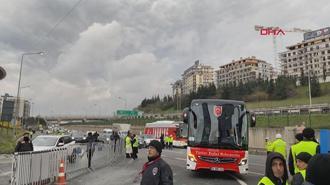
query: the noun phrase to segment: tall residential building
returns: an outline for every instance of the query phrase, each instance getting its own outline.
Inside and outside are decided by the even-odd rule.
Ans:
[[[15,114],[16,106],[16,97],[11,96],[7,94],[3,95],[5,96],[1,96],[1,98],[0,102],[1,106],[0,111],[1,109],[0,116],[0,120],[3,121],[10,121],[14,118]],[[18,115],[24,119],[28,118],[30,115],[30,102],[21,98],[20,97],[19,104],[19,113]]]
[[[192,92],[197,92],[198,88],[202,86],[207,86],[213,83],[214,83],[214,70],[211,66],[200,64],[198,60],[196,60],[194,65],[190,67],[187,70],[186,69],[182,75],[182,86],[183,94],[188,94]]]
[[[238,60],[234,60],[230,63],[218,67],[221,69],[217,70],[216,71],[216,84],[217,86],[221,86],[232,83],[236,83],[237,84],[241,82],[244,83],[254,80],[258,79],[267,80],[274,79],[276,76],[274,71],[272,65],[262,60],[258,59],[254,56],[246,58],[241,58]]]
[[[319,79],[319,82],[329,82],[330,80],[330,27],[310,32],[304,33],[304,39],[302,42],[286,47],[287,51],[280,53],[279,57],[280,57],[282,72],[284,75],[291,76],[298,78],[303,74],[307,77],[309,74],[314,75]]]

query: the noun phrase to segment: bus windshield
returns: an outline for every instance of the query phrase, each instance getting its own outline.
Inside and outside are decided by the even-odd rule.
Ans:
[[[188,145],[190,146],[212,148],[230,149],[239,150],[248,150],[248,127],[246,111],[245,106],[242,104],[232,105],[234,104],[220,104],[216,102],[204,102],[202,103],[193,103],[191,106],[191,113],[189,114],[188,131]]]
[[[179,123],[179,127],[178,127],[176,132],[177,134],[176,133],[177,138],[187,138],[188,132],[188,125],[182,122],[183,123]]]

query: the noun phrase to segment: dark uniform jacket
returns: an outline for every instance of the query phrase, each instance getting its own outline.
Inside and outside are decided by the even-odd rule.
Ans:
[[[141,185],[173,185],[173,175],[172,171],[170,167],[163,159],[159,158],[158,158],[153,161],[147,162],[144,166],[144,168],[142,172],[142,176]]]
[[[19,141],[16,146],[15,151],[16,152],[22,152],[33,151],[33,145],[31,141],[26,141],[28,142],[24,141]]]

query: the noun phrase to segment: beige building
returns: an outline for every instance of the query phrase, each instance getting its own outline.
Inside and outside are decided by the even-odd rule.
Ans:
[[[186,70],[184,72],[182,75],[182,93],[184,94],[188,94],[192,92],[197,92],[198,88],[202,86],[206,86],[211,84],[214,83],[214,70],[211,66],[200,64],[197,60],[194,65],[190,67]]]
[[[309,74],[317,76],[320,82],[329,82],[330,80],[330,27],[306,33],[304,33],[304,40],[300,43],[286,47],[287,51],[280,53],[281,69],[283,74],[288,76],[292,76],[297,78],[301,77],[302,72],[306,76],[310,75]]]
[[[230,63],[225,65],[219,66],[219,70],[216,70],[215,74],[216,84],[218,86],[222,86],[226,84],[235,83],[237,84],[241,82],[244,83],[258,79],[267,80],[274,79],[276,76],[274,71],[272,65],[262,60],[256,58],[256,57],[252,56],[252,57],[245,58],[241,58],[238,60],[234,60]]]

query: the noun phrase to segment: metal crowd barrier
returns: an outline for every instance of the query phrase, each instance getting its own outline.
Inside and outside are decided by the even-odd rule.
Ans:
[[[114,163],[123,159],[125,155],[124,144],[122,138],[115,143],[113,141],[106,143],[93,143],[91,149],[92,153],[91,158],[91,166],[88,166],[88,148],[86,143],[82,144],[75,144],[50,150],[15,153],[13,158],[11,184],[14,185],[36,185],[47,184],[55,181],[59,173],[60,160],[65,160],[65,170],[66,178],[69,179],[87,172],[88,168],[93,169],[101,168]]]

